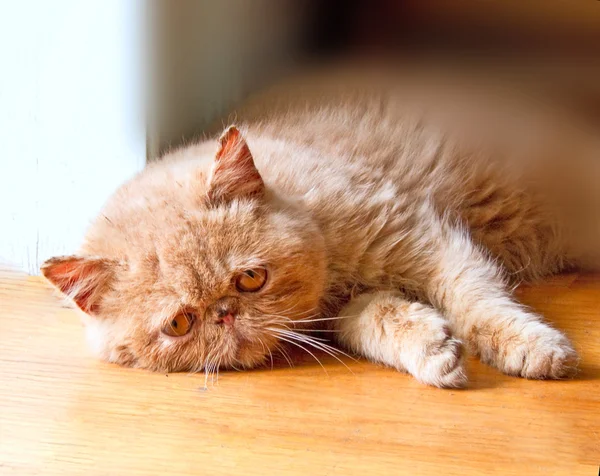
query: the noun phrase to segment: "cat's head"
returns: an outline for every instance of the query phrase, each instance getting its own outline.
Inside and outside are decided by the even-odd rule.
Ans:
[[[116,363],[161,371],[200,370],[206,366],[251,367],[261,363],[279,344],[270,328],[284,325],[287,318],[300,319],[317,312],[325,281],[325,255],[323,238],[314,222],[290,200],[275,195],[256,169],[250,149],[238,129],[231,127],[222,135],[216,155],[169,161],[150,166],[139,176],[118,190],[92,225],[79,255],[49,259],[42,267],[43,275],[85,313],[84,321],[91,346],[101,358]]]

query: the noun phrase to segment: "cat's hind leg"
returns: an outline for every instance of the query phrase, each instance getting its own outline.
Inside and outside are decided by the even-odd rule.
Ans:
[[[340,319],[335,321],[338,329],[337,338],[341,345],[373,361],[381,363],[409,373],[421,382],[439,387],[462,387],[468,382],[463,365],[463,347],[461,342],[453,337],[448,323],[433,307],[415,302],[410,302],[397,293],[385,292],[377,292],[358,296],[350,301],[340,313]]]

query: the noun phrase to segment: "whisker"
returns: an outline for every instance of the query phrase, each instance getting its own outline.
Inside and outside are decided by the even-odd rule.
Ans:
[[[267,349],[269,353],[271,364],[271,371],[272,371],[274,367],[273,356],[271,351],[267,346]]]
[[[299,334],[295,333],[280,332],[276,331],[277,336],[285,336],[288,338],[295,340],[299,342],[308,344],[320,350],[327,350],[334,353],[338,353],[346,356],[350,358],[351,357],[339,350],[320,341],[315,341],[309,336]]]
[[[205,390],[207,388],[208,372],[208,362],[210,355],[210,354],[206,357],[204,365],[205,381],[204,386]]]
[[[319,364],[322,368],[325,373],[329,376],[328,372],[327,371],[321,362],[315,355],[315,354],[298,343],[290,339],[288,339],[282,336],[279,336],[278,338],[298,347],[311,355]]]
[[[310,336],[306,334],[298,334],[297,332],[293,331],[287,331],[282,329],[281,331],[285,331],[287,333],[308,338],[313,339],[320,342],[327,342],[330,340],[322,337]],[[309,329],[305,330],[301,330],[299,331],[312,332],[310,331],[312,330]]]
[[[237,371],[240,372],[242,372],[242,369],[240,369],[233,365],[233,363],[230,363],[231,368],[232,368]],[[235,360],[236,362],[240,362],[236,359]]]
[[[328,345],[324,343],[329,340],[304,334],[299,334],[293,331],[287,331],[283,329],[279,329],[271,327],[270,326],[269,330],[277,332],[279,334],[296,337],[297,338],[306,341],[314,342],[327,347],[330,347],[335,350],[335,352],[343,353],[342,351],[334,347]]]
[[[205,377],[204,388],[207,389],[208,387],[208,381],[210,369],[208,363],[205,363]],[[208,358],[207,359],[208,361]]]
[[[285,329],[281,329],[277,327],[267,327],[267,329],[271,330],[284,331],[288,333],[295,334],[296,334],[295,330],[290,329],[289,327],[285,326],[286,327]],[[319,337],[315,337],[313,336],[314,339],[326,342],[330,339],[327,339]],[[307,332],[311,332],[313,330],[311,329],[296,329],[299,331]],[[301,335],[305,335],[303,334],[298,334]]]
[[[309,320],[305,319],[296,320],[293,322],[298,323],[303,323],[316,322],[325,321],[338,320],[356,317],[356,315],[351,315],[349,316],[343,316],[331,317],[312,319]]]
[[[285,313],[289,311],[283,311],[282,313],[274,314],[268,314],[266,313],[262,315],[265,317],[273,317],[282,318],[286,320],[292,320],[296,321],[300,319],[307,319],[321,315],[321,313],[318,308],[313,308],[308,310],[293,314],[288,315]]]
[[[263,341],[260,337],[256,336],[257,339],[260,343],[262,347],[265,354],[268,352],[270,358],[271,366],[271,370],[275,369],[274,368],[274,361],[273,354],[271,350]]]
[[[315,344],[323,348],[325,348],[337,354],[340,354],[356,362],[358,360],[341,350],[336,347],[331,346],[322,341],[324,340],[316,337],[302,334],[298,334],[293,332],[278,330],[270,328],[270,330],[276,331],[279,334],[283,334],[289,337],[294,337],[299,339],[305,342]]]
[[[284,315],[291,312],[291,311],[297,307],[300,303],[297,303],[292,306],[285,309],[280,312],[280,315]]]
[[[289,355],[285,350],[281,344],[277,344],[276,347],[276,348],[282,355],[286,360],[291,368],[295,367],[294,366]]]
[[[216,369],[216,356],[215,359],[211,364],[210,372],[211,384],[214,388],[214,381]]]
[[[294,305],[282,311],[281,311],[280,315],[285,315],[291,312],[293,309],[297,308],[300,303],[299,302]],[[312,312],[316,309],[314,308],[312,308],[303,312]]]
[[[308,320],[317,317],[321,315],[321,313],[316,313],[312,314],[306,315],[300,319],[294,319],[291,317],[281,315],[271,314],[262,314],[263,319],[264,318],[274,318],[278,320],[281,322],[283,321],[292,324],[298,322],[303,322],[304,320]]]
[[[341,363],[352,373],[354,372],[348,367],[346,363],[341,360],[336,354],[341,354],[355,362],[358,360],[337,348],[330,346],[320,341],[314,341],[314,337],[298,334],[292,332],[282,331],[276,331],[280,335],[285,335],[290,338],[299,340],[300,342],[305,343],[311,345],[316,348],[323,351],[329,355],[333,357]]]
[[[272,321],[268,321],[264,324],[269,325],[280,325],[284,327],[289,330],[293,329],[288,325],[280,321],[270,320]]]
[[[271,361],[271,370],[273,370],[273,357],[271,351],[264,343],[260,337],[256,336],[257,339],[259,343],[260,343],[264,353],[266,355],[267,351],[269,353]]]
[[[216,367],[216,375],[217,385],[219,381],[219,371],[222,358],[222,356],[221,356],[218,361]]]
[[[350,373],[354,374],[354,373],[348,366],[345,362],[335,355],[335,353],[323,347],[322,347],[316,343],[302,340],[304,341],[300,341],[302,342],[310,345],[317,349],[322,351],[329,355],[335,359],[343,365]]]
[[[287,314],[299,304],[297,304],[277,314],[263,314],[263,317],[274,317],[284,319],[288,321],[292,321],[301,316],[304,316],[301,318],[309,318],[318,316],[320,314],[317,307],[314,307],[305,311],[300,312],[289,315],[285,315]]]

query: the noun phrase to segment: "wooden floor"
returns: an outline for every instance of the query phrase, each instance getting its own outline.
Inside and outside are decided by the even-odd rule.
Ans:
[[[363,362],[351,365],[353,374],[339,363],[325,359],[327,372],[310,360],[299,357],[293,370],[277,363],[276,368],[245,372],[222,372],[219,381],[204,390],[204,375],[153,374],[97,362],[88,354],[77,315],[62,305],[49,287],[38,278],[0,271],[0,474],[123,475],[233,475],[367,475],[478,474],[527,475],[532,474],[597,475],[600,462],[600,276],[562,276],[544,285],[518,291],[523,300],[544,314],[572,338],[582,357],[580,376],[576,380],[559,382],[528,381],[506,377],[472,359],[469,363],[471,382],[467,391],[445,390],[425,387],[407,376]]]

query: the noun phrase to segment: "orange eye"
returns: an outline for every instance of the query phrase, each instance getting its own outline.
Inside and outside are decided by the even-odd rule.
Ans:
[[[267,270],[264,268],[257,268],[245,271],[236,278],[235,284],[238,291],[243,292],[256,292],[260,290],[265,284],[267,280]]]
[[[195,318],[193,314],[182,312],[174,317],[168,324],[163,327],[162,332],[167,335],[173,337],[180,337],[186,335],[191,329],[193,325]]]

